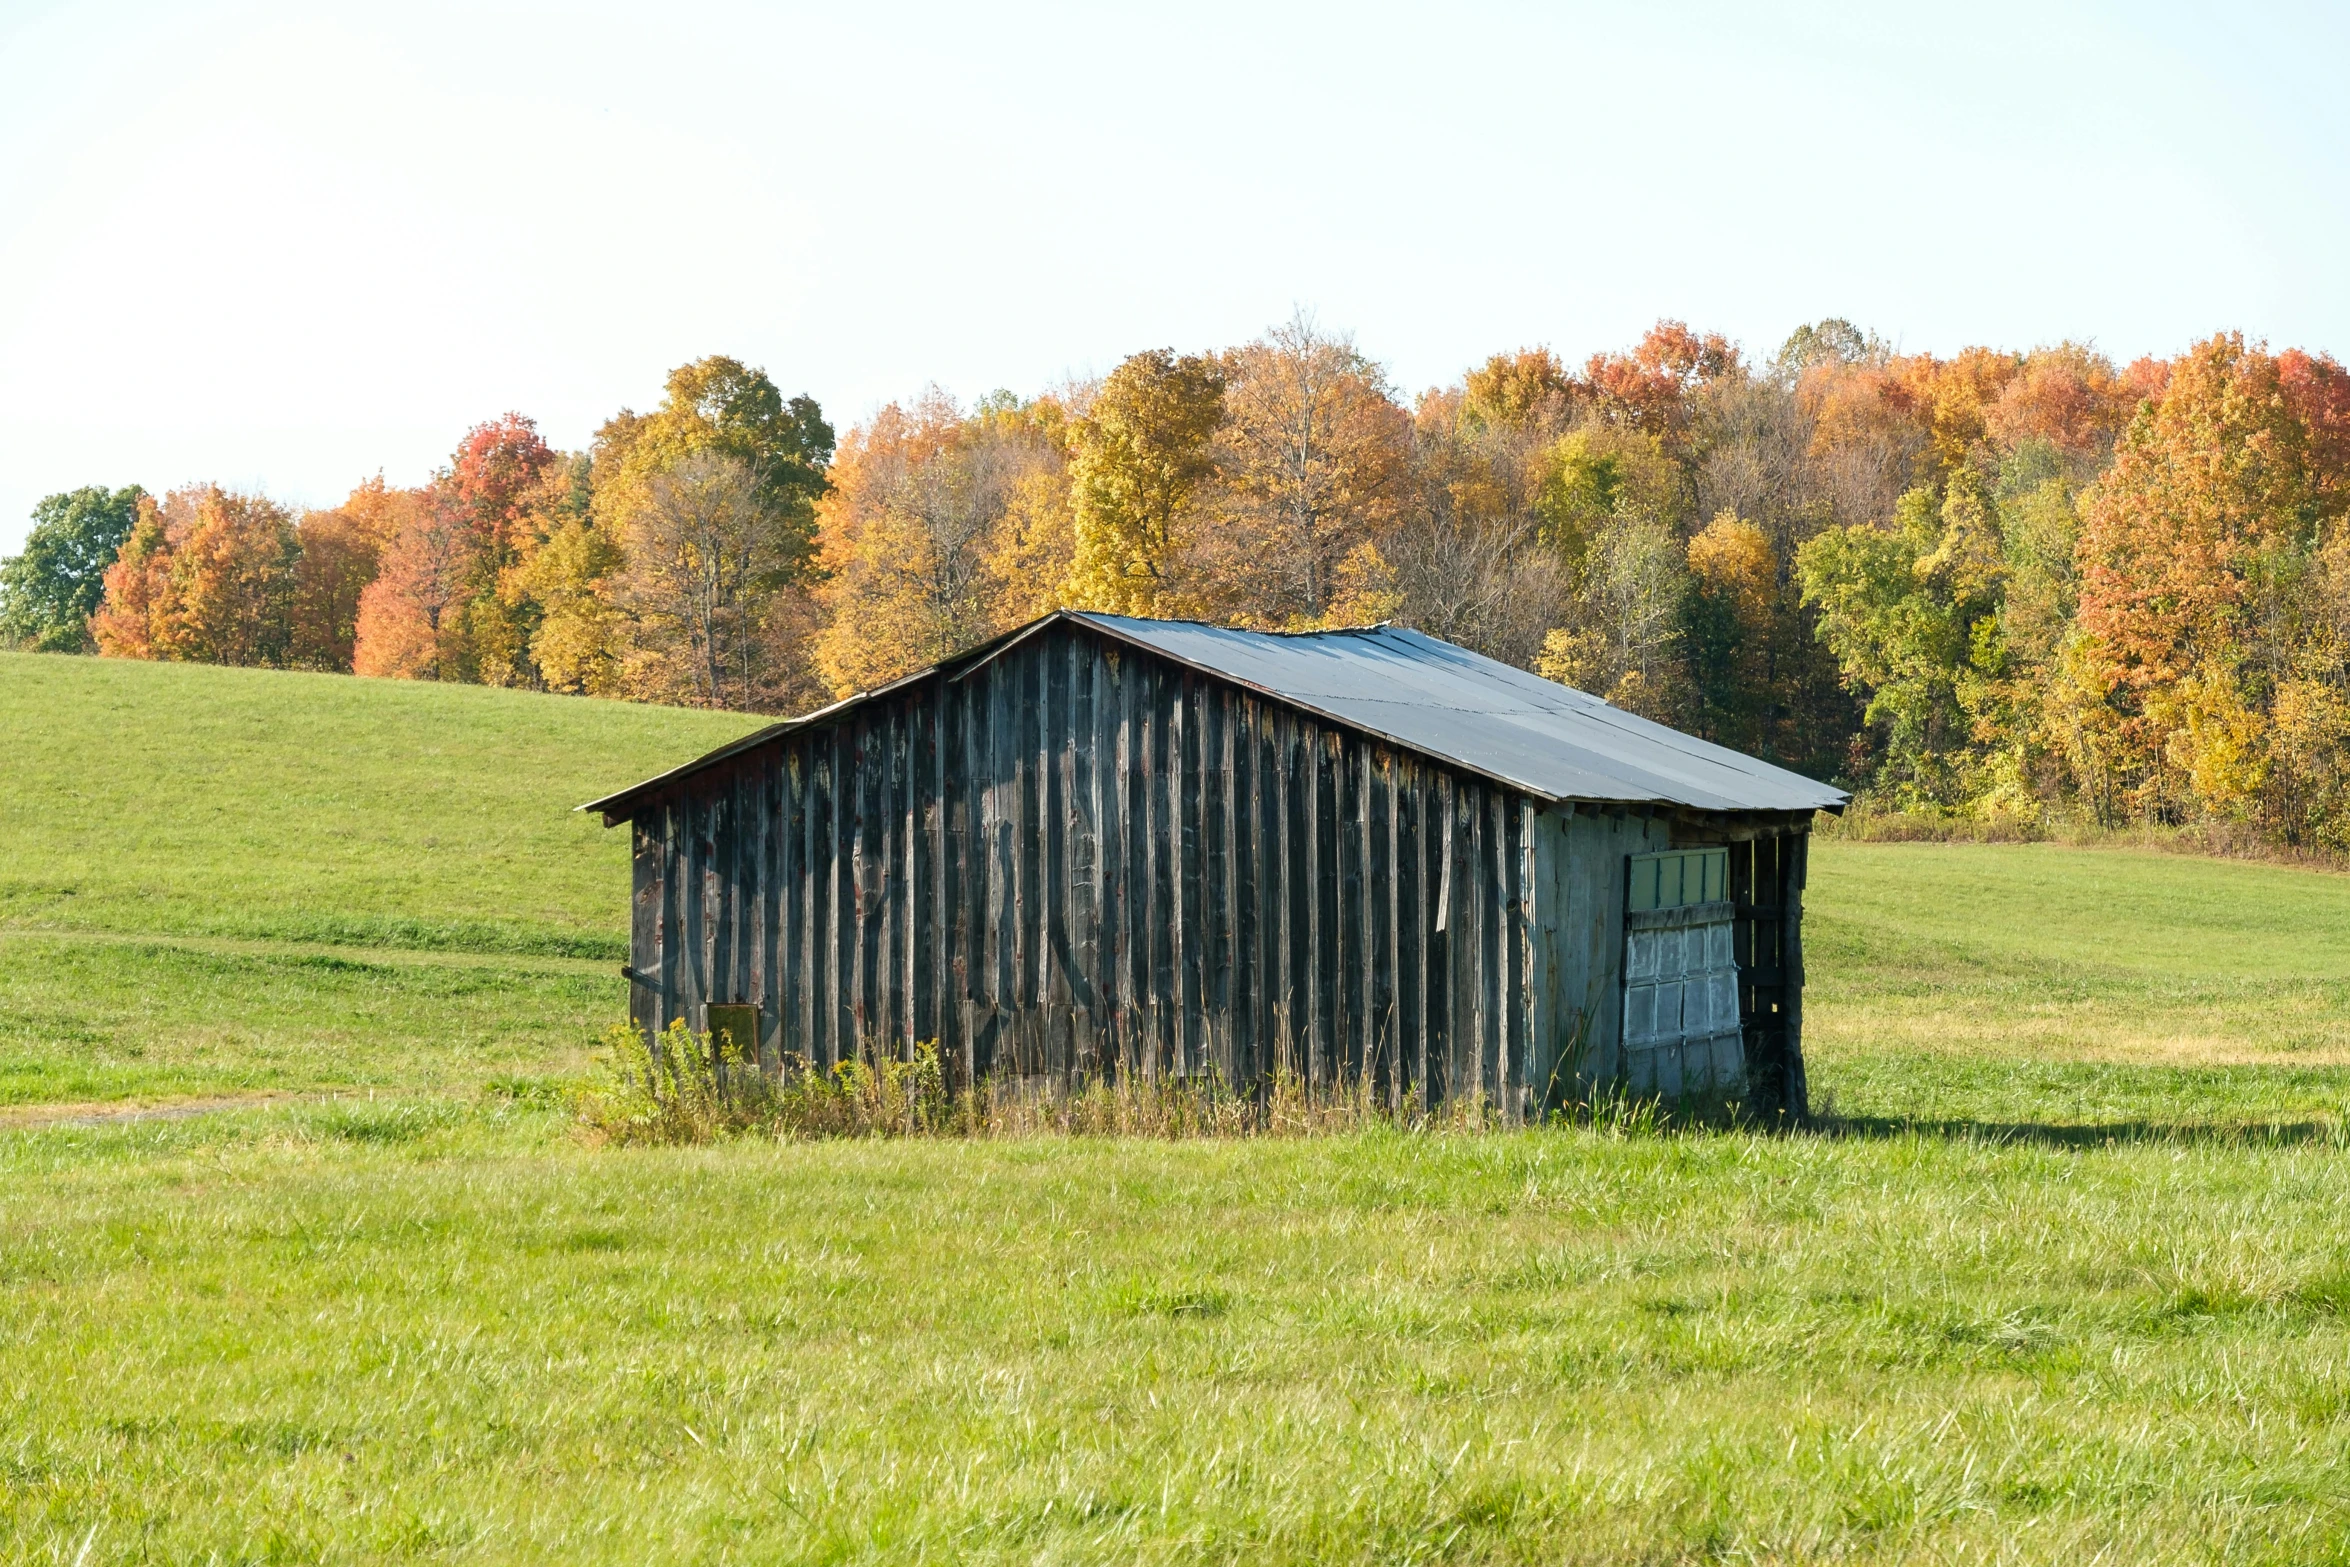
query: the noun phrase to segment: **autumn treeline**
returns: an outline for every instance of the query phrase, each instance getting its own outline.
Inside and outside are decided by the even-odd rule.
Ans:
[[[0,612],[17,638],[126,656],[324,668],[785,713],[876,685],[1061,605],[1288,630],[1396,620],[1900,807],[1979,817],[2244,822],[2283,840],[2350,846],[2350,379],[2332,359],[2218,335],[2174,359],[2118,366],[2086,346],[1906,355],[1838,320],[1799,329],[1765,364],[1676,322],[1573,368],[1541,348],[1500,355],[1406,404],[1375,361],[1301,317],[1238,349],[1135,354],[1101,380],[962,406],[938,390],[884,408],[837,442],[817,405],[729,358],[674,371],[660,408],[607,421],[586,454],[557,453],[517,414],[475,429],[427,486],[362,485],[340,508],[304,514],[217,487],[52,497],[23,558],[0,568]],[[84,603],[55,588],[48,630],[36,623],[33,558],[73,556],[66,514],[116,519]]]

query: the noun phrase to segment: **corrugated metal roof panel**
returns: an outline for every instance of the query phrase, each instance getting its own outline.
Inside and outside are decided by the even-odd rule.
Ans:
[[[1678,804],[1706,810],[1808,810],[1841,808],[1848,797],[1840,790],[1631,714],[1594,697],[1416,632],[1392,627],[1306,634],[1266,634],[1185,622],[1147,620],[1086,613],[1071,616],[1122,638],[1552,799]]]
[[[1674,804],[1713,811],[1841,809],[1848,798],[1842,791],[1624,711],[1594,697],[1416,632],[1390,627],[1314,633],[1263,633],[1185,622],[1061,611],[1065,618],[1544,798],[1630,804]],[[743,738],[692,762],[582,807],[613,815],[653,788],[937,673],[935,668]],[[964,674],[1044,624],[1037,621],[938,666]]]

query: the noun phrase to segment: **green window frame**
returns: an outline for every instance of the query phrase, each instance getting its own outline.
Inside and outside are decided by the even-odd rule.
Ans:
[[[1637,912],[1678,908],[1727,900],[1727,847],[1714,847],[1669,851],[1629,856],[1628,911]]]

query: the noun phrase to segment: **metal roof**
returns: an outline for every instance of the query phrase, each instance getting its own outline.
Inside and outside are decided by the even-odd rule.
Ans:
[[[1616,708],[1603,700],[1414,631],[1388,626],[1310,633],[1259,633],[1204,624],[1062,610],[930,669],[808,715],[762,729],[686,765],[579,808],[614,813],[653,788],[945,670],[964,674],[1056,621],[1070,621],[1531,794],[1541,800],[1676,805],[1712,811],[1839,811],[1849,800],[1845,792]]]
[[[1208,670],[1442,760],[1451,761],[1549,800],[1672,804],[1719,811],[1841,809],[1848,797],[1837,789],[1629,713],[1592,696],[1417,632],[1389,626],[1323,633],[1267,634],[1180,622],[1081,614],[1073,617],[1197,668]]]

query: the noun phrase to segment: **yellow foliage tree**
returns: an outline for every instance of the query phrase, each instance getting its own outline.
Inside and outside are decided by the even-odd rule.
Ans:
[[[999,396],[966,417],[951,399],[934,387],[910,408],[892,403],[843,442],[832,471],[833,489],[819,508],[824,580],[819,599],[830,617],[816,648],[816,667],[839,695],[881,684],[1051,608],[1069,568],[1072,548],[1064,452],[1065,412],[1054,399],[1021,404]]]
[[[1075,548],[1067,593],[1075,604],[1119,614],[1150,615],[1167,612],[1182,600],[1180,573],[1195,499],[1216,474],[1213,442],[1223,417],[1225,371],[1216,359],[1159,349],[1132,355],[1105,379],[1084,419],[1077,421],[1070,484]]]

